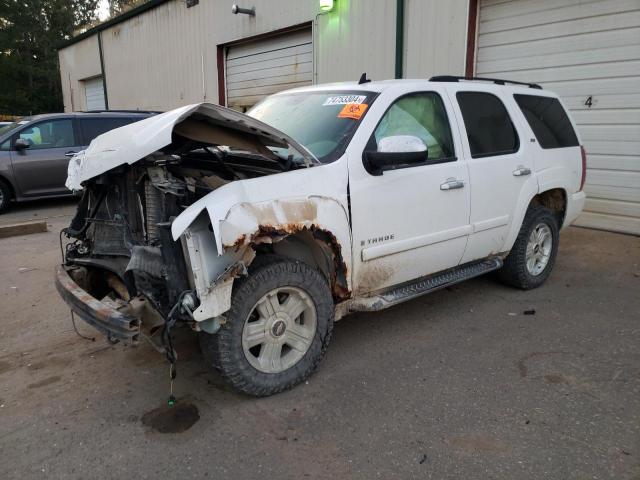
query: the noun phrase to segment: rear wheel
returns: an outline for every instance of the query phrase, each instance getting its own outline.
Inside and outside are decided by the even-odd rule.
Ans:
[[[8,207],[11,201],[12,197],[12,192],[8,184],[4,180],[0,179],[0,212],[5,211]]]
[[[204,355],[236,389],[251,395],[266,396],[288,389],[304,381],[315,369],[325,354],[331,335],[333,323],[333,303],[328,283],[320,272],[306,264],[275,256],[257,262],[247,278],[239,280],[233,294],[231,308],[227,315],[227,320],[218,333],[213,335],[201,332],[200,339]]]
[[[559,230],[557,218],[553,211],[543,206],[534,206],[529,208],[526,214],[518,236],[511,251],[505,260],[504,266],[498,273],[499,279],[508,284],[523,289],[530,289],[538,287],[549,277],[554,265],[559,243]]]

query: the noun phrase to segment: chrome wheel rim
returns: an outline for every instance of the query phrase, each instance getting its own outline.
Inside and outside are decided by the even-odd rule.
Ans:
[[[280,373],[292,367],[302,359],[309,349],[314,339],[317,327],[317,315],[314,303],[309,295],[299,288],[286,286],[274,289],[263,296],[252,308],[245,322],[242,333],[242,345],[245,356],[249,363],[257,370],[264,373]]]
[[[526,263],[527,271],[533,276],[537,276],[541,274],[548,264],[551,255],[553,239],[550,227],[544,223],[540,223],[531,232],[527,246],[526,253]]]
[[[5,199],[4,194],[2,189],[0,187],[0,208],[4,203]]]

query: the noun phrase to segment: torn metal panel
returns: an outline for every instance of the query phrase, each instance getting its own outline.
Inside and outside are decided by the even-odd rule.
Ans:
[[[221,241],[224,249],[237,249],[247,245],[276,242],[290,235],[305,231],[311,232],[314,238],[328,244],[331,249],[334,262],[334,275],[340,274],[344,277],[339,280],[335,278],[331,279],[335,297],[342,299],[350,296],[351,286],[350,282],[351,248],[351,240],[346,213],[340,203],[333,199],[321,196],[270,201],[255,203],[242,203],[234,206],[220,223]]]
[[[82,283],[86,277],[86,271],[85,267],[68,268],[59,265],[56,269],[56,287],[62,297],[76,314],[99,330],[119,340],[136,344],[140,331],[140,319],[117,309],[97,299],[85,291],[77,282]],[[73,279],[71,275],[76,275]]]
[[[231,290],[234,278],[246,272],[246,267],[256,254],[249,248],[245,248],[241,251],[231,251],[219,256],[212,232],[209,229],[209,220],[204,214],[193,223],[184,236],[195,288],[200,300],[200,305],[193,313],[194,320],[201,321],[221,315],[230,308],[231,296]]]

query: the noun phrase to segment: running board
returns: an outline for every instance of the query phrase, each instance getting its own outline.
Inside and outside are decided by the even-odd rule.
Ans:
[[[495,257],[476,262],[469,263],[429,276],[421,278],[413,282],[396,287],[373,296],[356,299],[349,304],[349,311],[378,311],[449,286],[463,281],[501,268],[503,264],[502,259]]]

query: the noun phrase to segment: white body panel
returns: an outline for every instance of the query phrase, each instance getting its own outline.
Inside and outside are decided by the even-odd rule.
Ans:
[[[257,233],[260,225],[277,227],[293,223],[308,227],[314,225],[322,228],[334,234],[342,247],[343,256],[347,265],[351,264],[351,238],[347,209],[347,171],[345,162],[338,161],[331,164],[274,175],[233,182],[225,185],[210,193],[190,206],[172,222],[172,236],[177,240],[189,227],[202,211],[206,210],[211,222],[218,254],[220,255],[244,235],[251,235]],[[304,205],[313,205],[309,210],[305,209]]]
[[[405,94],[418,91],[435,92],[441,96],[451,123],[456,153],[462,152],[459,137],[454,130],[453,112],[443,84],[410,83],[386,89],[376,100],[347,149],[349,168],[354,255],[353,275],[357,293],[363,294],[407,281],[457,265],[462,257],[470,231],[469,222],[469,194],[467,164],[460,154],[457,161],[387,171],[379,176],[373,176],[365,170],[362,160],[363,152],[380,119],[395,100]],[[439,187],[450,178],[465,182],[465,188],[446,191]]]
[[[462,263],[509,251],[516,238],[510,239],[511,226],[518,224],[518,229],[531,198],[539,192],[535,175],[515,176],[514,172],[520,168],[528,168],[534,172],[534,159],[529,147],[530,135],[524,136],[525,119],[514,114],[518,108],[513,99],[513,91],[485,84],[464,83],[457,85],[449,85],[448,90],[452,101],[463,146],[461,155],[467,162],[471,187],[470,212],[470,235]],[[472,158],[463,118],[456,97],[458,91],[491,93],[499,98],[505,106],[519,135],[519,149],[515,153],[477,158]],[[530,88],[525,92],[530,94]]]

